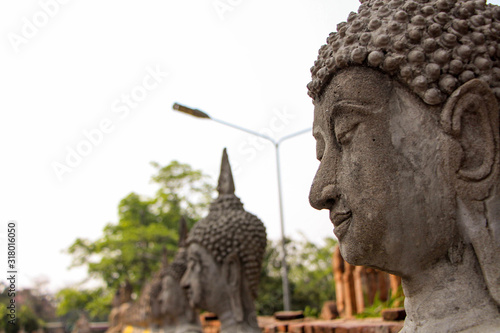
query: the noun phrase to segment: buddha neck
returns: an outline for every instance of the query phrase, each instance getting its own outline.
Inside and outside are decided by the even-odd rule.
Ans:
[[[198,328],[198,332],[202,332],[200,323],[197,312],[189,307],[187,308],[186,308],[184,312],[178,316],[176,322],[176,326],[179,328],[174,332],[178,333],[185,332],[195,332],[194,328]]]
[[[244,279],[243,287],[240,292],[241,298],[241,309],[234,309],[230,299],[231,296],[225,298],[225,301],[221,302],[219,310],[217,314],[221,323],[221,329],[220,333],[262,333],[258,326],[253,299],[250,294],[250,292],[247,287],[246,279]],[[237,312],[242,314],[241,318],[238,318]]]
[[[185,307],[183,311],[180,312],[174,316],[165,316],[163,322],[163,331],[166,333],[181,333],[202,332],[201,326],[197,312],[189,307]]]
[[[221,328],[220,333],[261,333],[261,330],[259,329],[257,321],[254,310],[248,311],[243,311],[243,321],[237,321],[235,316],[231,310],[224,312],[218,316],[221,323]]]
[[[441,260],[425,271],[419,272],[402,280],[403,289],[405,294],[405,306],[407,317],[402,332],[406,333],[415,332],[460,332],[470,330],[475,331],[488,332],[488,327],[500,327],[500,313],[497,305],[488,292],[477,258],[471,245],[465,245],[462,261],[454,265],[446,259]]]

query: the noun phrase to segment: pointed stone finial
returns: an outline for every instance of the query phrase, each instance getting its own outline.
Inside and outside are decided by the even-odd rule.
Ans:
[[[181,216],[181,218],[179,222],[179,234],[178,247],[180,248],[185,247],[188,234],[188,230],[186,221],[184,216]]]
[[[231,168],[230,166],[226,148],[224,148],[223,153],[221,165],[221,169],[217,188],[220,197],[222,195],[235,194],[235,187],[232,174]]]

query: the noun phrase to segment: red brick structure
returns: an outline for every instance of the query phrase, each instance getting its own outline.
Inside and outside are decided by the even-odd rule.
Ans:
[[[336,285],[336,300],[337,310],[341,318],[352,318],[355,314],[363,312],[366,307],[373,304],[377,293],[381,301],[386,301],[389,296],[389,291],[391,291],[392,295],[396,294],[401,283],[401,278],[375,269],[363,266],[352,266],[342,258],[338,245],[334,251],[332,263],[333,263],[333,272]]]

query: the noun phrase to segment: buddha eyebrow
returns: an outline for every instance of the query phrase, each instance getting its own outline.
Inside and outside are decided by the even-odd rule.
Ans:
[[[352,114],[363,117],[364,116],[369,116],[374,113],[373,108],[370,107],[372,103],[366,102],[367,103],[362,103],[356,100],[349,100],[345,99],[347,100],[342,100],[332,103],[331,107],[327,108],[326,112],[328,117],[327,120],[329,124],[330,129],[335,133],[335,123],[337,119],[345,115]]]
[[[362,102],[355,100],[342,100],[333,103],[329,108],[327,108],[325,112],[330,113],[331,118],[337,117],[341,115],[346,113],[353,112],[363,115],[370,115],[374,113],[372,106],[370,102]]]
[[[345,107],[351,107],[356,108],[363,109],[366,111],[364,112],[369,112],[368,110],[371,103],[367,102],[362,102],[355,100],[349,100],[345,99],[347,100],[342,100],[332,103],[331,108],[334,109]]]

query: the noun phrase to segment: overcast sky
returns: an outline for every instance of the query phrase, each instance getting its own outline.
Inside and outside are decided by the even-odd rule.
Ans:
[[[175,159],[211,175],[213,183],[217,181],[223,147],[227,147],[236,185],[236,192],[248,210],[261,218],[271,239],[280,239],[280,231],[275,156],[272,144],[209,120],[198,119],[172,111],[172,103],[177,102],[205,111],[216,118],[277,138],[311,127],[313,107],[306,88],[317,52],[337,23],[345,20],[349,12],[358,10],[359,2],[354,0],[273,0],[202,0],[166,1],[25,0],[0,2],[0,85],[1,93],[0,151],[3,161],[0,165],[0,245],[0,278],[6,273],[6,230],[8,220],[18,221],[19,287],[27,287],[43,276],[51,281],[50,290],[72,285],[85,277],[85,269],[66,270],[72,258],[62,252],[78,237],[97,239],[106,223],[117,221],[117,205],[130,191],[151,196],[156,188],[148,182],[154,170],[149,163],[154,160],[164,165]],[[299,239],[302,232],[309,240],[319,242],[333,234],[327,211],[317,212],[309,206],[307,198],[310,184],[318,165],[312,136],[309,132],[281,143],[281,155],[286,235]]]

